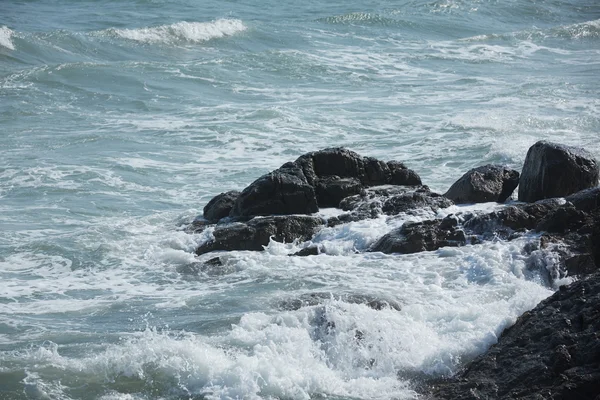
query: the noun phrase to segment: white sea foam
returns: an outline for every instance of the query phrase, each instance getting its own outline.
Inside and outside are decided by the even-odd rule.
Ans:
[[[104,32],[123,38],[144,43],[163,43],[170,44],[180,42],[200,43],[213,39],[234,35],[247,29],[243,22],[237,19],[220,19],[210,22],[188,22],[184,21],[168,25],[159,26],[134,29],[118,29],[112,28]]]
[[[7,48],[11,50],[15,50],[15,48],[11,38],[14,34],[14,31],[5,26],[0,26],[0,46],[3,47]]]
[[[25,362],[33,373],[52,367],[67,371],[60,382],[67,388],[79,379],[100,381],[105,389],[115,390],[107,398],[125,398],[114,383],[124,376],[131,382],[152,382],[153,387],[170,393],[176,390],[193,395],[203,394],[212,399],[281,397],[293,399],[307,399],[320,395],[377,399],[416,399],[410,378],[422,374],[436,376],[451,374],[463,363],[471,359],[494,343],[503,329],[552,292],[533,280],[525,279],[526,257],[521,254],[522,246],[532,239],[524,238],[509,243],[499,242],[407,256],[363,255],[296,258],[268,253],[238,253],[238,263],[245,265],[239,270],[247,278],[237,284],[265,279],[275,282],[285,279],[290,282],[319,282],[322,291],[343,289],[366,294],[388,293],[402,304],[402,311],[387,309],[377,311],[361,304],[351,304],[332,298],[321,305],[305,307],[295,311],[250,312],[245,314],[228,330],[210,337],[193,333],[163,332],[151,329],[127,336],[119,343],[106,346],[103,350],[94,349],[82,358],[64,354],[60,346],[49,343],[39,348],[8,355],[8,363]],[[269,295],[270,302],[309,292],[305,289],[293,292],[283,288]],[[167,296],[185,297],[185,292],[164,287]],[[38,379],[41,388],[48,386],[48,382]],[[265,293],[255,293],[260,299]]]

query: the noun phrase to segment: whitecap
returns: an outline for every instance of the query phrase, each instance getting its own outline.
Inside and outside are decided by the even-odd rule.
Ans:
[[[11,50],[15,50],[14,44],[12,42],[11,37],[15,34],[12,30],[5,26],[1,26],[0,29],[0,47],[4,47],[9,49]]]
[[[147,27],[135,29],[118,29],[112,28],[102,32],[114,36],[143,43],[164,43],[169,44],[179,42],[185,42],[198,43],[207,41],[213,39],[231,36],[247,29],[243,22],[237,19],[220,19],[210,22],[189,22],[183,21],[168,25],[163,25],[155,27]]]

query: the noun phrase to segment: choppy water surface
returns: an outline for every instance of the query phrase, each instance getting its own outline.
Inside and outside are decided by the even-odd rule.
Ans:
[[[538,239],[534,236],[407,256],[356,253],[405,220],[428,215],[376,219],[323,230],[314,240],[324,246],[326,254],[300,258],[286,255],[307,244],[270,244],[263,253],[234,252],[223,255],[225,267],[196,275],[183,273],[212,255],[195,258],[193,250],[209,233],[191,235],[182,231],[215,193],[244,187],[255,178],[308,151],[343,145],[364,155],[406,162],[434,190],[443,191],[469,168],[494,161],[520,169],[528,146],[541,138],[582,146],[600,157],[600,6],[594,0],[479,0],[319,2],[149,0],[49,1],[0,2],[0,399],[87,399],[120,400],[208,398],[335,399],[415,399],[415,386],[423,377],[447,375],[494,343],[504,327],[553,292],[543,278],[544,267],[553,268],[552,253],[523,254],[523,246]],[[402,310],[377,310],[342,300],[346,294],[372,295],[398,302]],[[322,305],[286,310],[285,301],[312,292],[333,294]],[[542,265],[539,273],[529,271],[527,265]],[[454,206],[437,216],[461,210]]]

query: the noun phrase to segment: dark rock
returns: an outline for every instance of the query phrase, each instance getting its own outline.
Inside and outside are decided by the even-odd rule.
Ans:
[[[440,208],[444,208],[453,204],[451,201],[436,193],[431,192],[427,186],[382,186],[364,189],[360,194],[347,197],[340,202],[339,207],[350,212],[331,218],[328,222],[328,226],[334,226],[345,223],[367,219],[376,218],[383,213],[390,215],[395,215],[402,212],[408,213],[415,212],[422,209],[427,209],[435,212]]]
[[[225,217],[229,216],[230,212],[233,207],[235,202],[241,193],[237,191],[229,191],[220,194],[211,199],[208,204],[204,207],[203,212],[204,218],[208,221],[213,222],[217,222],[221,219]]]
[[[185,231],[189,233],[199,233],[203,232],[207,228],[214,225],[215,224],[207,220],[202,217],[198,217],[194,219],[190,225],[186,227]]]
[[[319,177],[336,176],[343,178],[356,178],[363,183],[367,181],[363,157],[356,153],[347,149],[341,148],[330,148],[305,154],[299,157],[295,162],[303,171],[309,184],[315,185]]]
[[[382,211],[387,215],[396,215],[400,213],[414,210],[427,208],[436,213],[441,208],[451,207],[454,203],[449,199],[439,194],[432,192],[413,192],[397,195],[385,200],[382,206]]]
[[[409,254],[424,251],[432,251],[440,248],[449,246],[454,247],[465,245],[468,241],[464,231],[460,229],[457,218],[451,215],[441,220],[432,220],[414,223],[406,223],[401,227],[390,232],[382,237],[372,245],[369,251],[374,252]]]
[[[598,186],[600,170],[597,162],[591,154],[583,149],[544,141],[540,141],[533,145],[528,152],[524,164],[520,180],[518,196],[519,201],[530,202],[547,198],[568,196],[581,190]]]
[[[454,183],[444,195],[457,204],[468,203],[497,202],[502,203],[506,201],[510,196],[519,183],[519,173],[511,168],[504,166],[489,164],[472,169],[463,175],[459,180]]]
[[[304,248],[293,254],[290,255],[294,256],[307,256],[316,255],[320,254],[320,250],[318,246],[311,246]]]
[[[217,225],[213,233],[214,239],[207,242],[201,245],[197,248],[196,253],[198,255],[218,250],[225,250],[229,251],[238,250],[244,250],[261,251],[269,242],[271,238],[276,241],[285,243],[289,243],[295,240],[305,241],[310,239],[323,224],[322,218],[307,216],[271,216],[269,217],[258,217],[246,222],[239,222]]]
[[[352,304],[364,304],[375,310],[392,309],[397,311],[401,311],[401,305],[397,301],[390,299],[383,299],[375,296],[369,295],[347,293],[339,294],[335,294],[328,292],[315,292],[313,293],[307,293],[296,297],[283,300],[279,303],[278,308],[285,310],[294,311],[304,307],[314,306],[319,305],[328,300],[337,300]]]
[[[360,181],[356,178],[341,178],[337,176],[327,176],[329,177],[320,178],[316,180],[315,190],[319,207],[338,207],[342,199],[360,193],[363,187]]]
[[[196,262],[179,266],[175,269],[181,274],[184,275],[188,278],[192,276],[197,278],[198,275],[213,276],[220,276],[235,272],[235,265],[228,265],[223,261],[221,257],[215,257],[203,262]]]
[[[567,399],[596,400],[600,394],[600,272],[563,288],[530,311],[521,316],[514,325],[503,332],[497,344],[491,347],[488,352],[474,360],[453,378],[436,384],[431,390],[431,398],[452,400],[459,399]]]
[[[566,197],[565,200],[573,204],[576,209],[583,211],[588,212],[596,210],[600,208],[600,187],[595,187],[580,191]]]
[[[475,234],[487,236],[497,236],[505,239],[511,237],[514,232],[526,232],[524,231],[535,229],[541,220],[547,216],[550,212],[562,206],[563,203],[557,199],[548,199],[529,204],[521,204],[513,206],[509,206],[500,210],[485,214],[473,216],[464,222],[464,227],[466,231]]]
[[[401,185],[412,186],[421,185],[422,183],[421,179],[417,173],[412,170],[408,169],[404,164],[396,161],[391,161],[387,163],[391,173],[391,178],[388,184],[397,185]]]
[[[309,184],[314,185],[319,178],[330,176],[337,176],[343,178],[356,178],[365,186],[376,186],[385,184],[402,185],[421,185],[421,179],[414,171],[409,169],[401,163],[394,161],[386,163],[371,157],[363,157],[352,151],[342,148],[330,148],[302,155],[294,163],[301,167]]]
[[[384,185],[391,182],[392,177],[392,173],[387,163],[384,162],[371,157],[365,157],[364,162],[366,178],[366,183],[370,186],[375,186]]]
[[[286,163],[277,170],[263,176],[258,179],[242,191],[235,203],[230,215],[233,217],[246,216],[283,215],[298,214],[309,214],[317,212],[318,208],[314,188],[308,182],[301,168],[292,163]]]

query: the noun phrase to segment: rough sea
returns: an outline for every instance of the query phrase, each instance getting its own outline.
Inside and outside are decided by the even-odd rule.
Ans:
[[[104,400],[263,399],[414,399],[422,379],[448,376],[496,342],[502,330],[557,289],[544,276],[556,266],[556,254],[539,251],[527,256],[522,248],[540,239],[533,233],[519,239],[406,255],[360,253],[382,235],[405,221],[436,217],[432,212],[374,219],[323,229],[312,241],[323,246],[326,254],[291,258],[287,254],[308,244],[271,242],[264,252],[223,252],[224,267],[188,272],[215,254],[196,257],[193,250],[211,233],[189,234],[184,230],[214,195],[232,189],[241,190],[253,180],[304,153],[340,145],[366,156],[401,161],[419,173],[425,184],[442,193],[469,168],[499,162],[520,170],[529,146],[542,139],[584,147],[600,159],[600,3],[596,0],[412,0],[408,1],[142,0],[1,0],[0,5],[0,399]],[[402,310],[377,310],[344,301],[345,294],[375,296],[399,303]],[[290,311],[280,304],[313,292],[332,294],[323,304]],[[440,210],[437,217],[467,209],[494,209],[495,203]],[[325,319],[335,324],[335,332],[325,332],[319,324]]]

